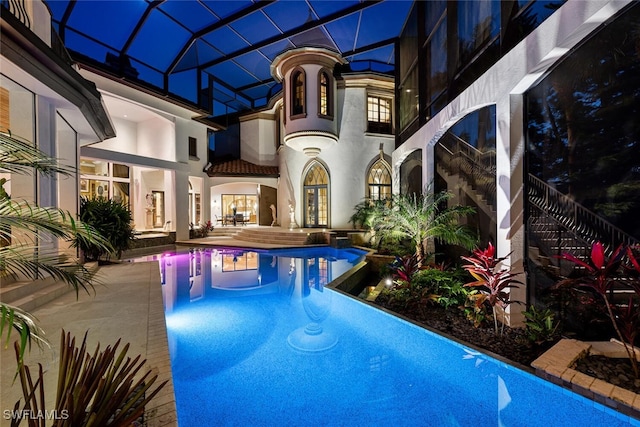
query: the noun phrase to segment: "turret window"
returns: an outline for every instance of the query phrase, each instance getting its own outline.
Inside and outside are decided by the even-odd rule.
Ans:
[[[319,92],[318,101],[319,99],[318,112],[319,116],[331,117],[333,116],[332,105],[333,104],[332,97],[332,82],[329,72],[322,70],[319,75],[319,87],[318,85]]]
[[[298,116],[306,114],[305,84],[305,74],[303,70],[296,70],[292,73],[291,82],[291,116]]]

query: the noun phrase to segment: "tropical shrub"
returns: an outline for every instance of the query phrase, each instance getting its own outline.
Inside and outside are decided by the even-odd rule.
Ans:
[[[354,206],[354,212],[348,222],[352,224],[353,228],[358,228],[367,230],[371,230],[373,226],[372,221],[373,218],[378,209],[390,202],[386,199],[377,199],[375,200],[367,198]]]
[[[401,257],[396,256],[394,261],[389,265],[396,287],[410,287],[414,277],[420,269],[420,265],[415,255]]]
[[[423,310],[428,303],[435,302],[437,296],[431,292],[430,288],[423,282],[416,280],[422,267],[419,264],[415,255],[409,255],[404,257],[396,256],[394,262],[389,265],[393,280],[393,286],[391,290],[386,290],[391,304],[398,304],[405,309],[416,309],[419,311]]]
[[[390,203],[376,205],[371,218],[372,227],[379,239],[406,239],[411,241],[415,248],[415,256],[421,266],[425,261],[428,241],[434,239],[444,243],[460,245],[470,250],[477,244],[477,235],[459,222],[461,218],[476,211],[471,207],[457,205],[449,207],[446,202],[454,195],[447,192],[433,193],[427,188],[424,193],[419,195],[414,193],[407,195],[397,194],[393,196]]]
[[[640,262],[636,256],[633,247],[626,248],[621,245],[613,251],[612,255],[607,259],[604,246],[601,242],[595,242],[592,246],[589,260],[582,260],[569,253],[563,253],[560,257],[581,267],[585,273],[582,277],[566,279],[555,285],[559,287],[571,286],[588,289],[601,299],[617,336],[623,344],[631,364],[635,377],[639,378],[638,358],[633,348],[640,326],[640,273]],[[632,292],[627,301],[622,302],[614,301],[610,295],[616,282],[621,286],[626,287]],[[633,275],[625,280],[617,280],[623,272]]]
[[[429,267],[419,271],[414,279],[417,284],[424,283],[423,287],[428,288],[432,294],[437,295],[436,302],[446,309],[453,307],[462,308],[467,301],[470,293],[469,289],[464,287],[464,270],[454,269],[443,269]]]
[[[135,237],[132,225],[132,215],[127,205],[121,202],[117,202],[103,197],[91,198],[82,197],[80,204],[80,220],[90,225],[108,240],[112,249],[108,250],[98,245],[78,239],[73,243],[84,252],[85,260],[99,260],[102,258],[109,259],[112,253],[115,253],[116,257],[120,258],[122,252],[129,249],[132,241]]]
[[[387,235],[374,235],[372,238],[372,247],[376,249],[377,253],[404,257],[405,256],[409,256],[415,254],[415,246],[411,240],[397,238]]]
[[[58,378],[55,405],[47,405],[45,401],[44,372],[40,363],[37,376],[32,377],[29,367],[23,364],[19,369],[19,378],[22,386],[24,401],[22,411],[31,411],[37,413],[48,411],[57,415],[57,419],[53,422],[53,427],[110,426],[131,426],[143,414],[145,405],[165,386],[166,381],[151,389],[157,378],[150,370],[142,375],[138,374],[146,362],[139,355],[132,359],[127,356],[129,344],[118,352],[120,340],[101,351],[99,343],[92,356],[87,352],[86,345],[87,335],[86,332],[80,347],[76,346],[75,339],[63,330],[61,336]],[[19,425],[21,420],[17,417],[11,425]],[[20,400],[13,406],[16,411],[20,406]],[[20,357],[16,343],[16,357]]]
[[[532,304],[527,310],[522,312],[524,318],[525,330],[528,340],[539,345],[545,342],[551,342],[556,340],[558,333],[559,322],[555,321],[553,311],[549,309],[537,308]]]
[[[498,334],[498,308],[504,314],[504,309],[514,301],[510,301],[510,294],[507,290],[522,283],[513,278],[520,273],[511,273],[509,269],[498,267],[507,257],[495,258],[495,247],[489,242],[487,249],[483,250],[479,249],[475,249],[471,256],[461,258],[469,263],[463,266],[476,280],[463,286],[476,288],[478,294],[475,299],[475,303],[477,307],[487,304],[491,307],[494,324],[494,330]],[[505,319],[503,318],[502,326],[500,330],[501,335],[504,330]]]
[[[389,206],[391,202],[390,198],[376,200],[366,199],[359,203],[354,208],[354,212],[349,220],[353,227],[363,229],[369,232],[370,236],[367,245],[376,249],[379,254],[390,254],[402,256],[409,255],[415,252],[415,246],[412,240],[404,238],[403,236],[395,236],[388,233],[379,233],[376,231],[374,221],[382,210]]]
[[[484,296],[473,288],[469,293],[463,308],[464,313],[466,318],[477,328],[485,325],[490,317],[486,304],[478,304],[478,300]]]

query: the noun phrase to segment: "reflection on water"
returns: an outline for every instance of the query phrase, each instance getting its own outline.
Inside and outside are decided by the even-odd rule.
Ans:
[[[319,262],[315,260],[308,260],[307,266],[314,271],[313,278],[308,281],[303,281],[302,286],[302,304],[305,312],[310,322],[305,326],[297,329],[290,333],[287,340],[288,344],[297,350],[308,352],[318,352],[328,350],[335,346],[338,342],[338,338],[334,333],[324,330],[321,324],[328,316],[331,308],[331,292],[324,292],[324,284],[329,276],[321,276],[320,272],[326,271],[328,263],[326,259]]]
[[[324,286],[362,260],[364,252],[355,250],[342,251],[331,248],[319,248],[287,250],[261,251],[229,248],[193,249],[186,253],[145,257],[144,260],[159,260],[166,313],[170,313],[182,305],[193,303],[204,298],[227,296],[236,297],[272,293],[292,296],[298,287],[300,297],[318,300],[316,293],[322,294]]]

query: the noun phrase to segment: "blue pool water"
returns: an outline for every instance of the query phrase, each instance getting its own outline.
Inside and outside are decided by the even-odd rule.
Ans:
[[[249,252],[214,249],[160,258],[172,368],[180,426],[513,426],[640,426],[640,422],[540,379],[528,373],[404,321],[325,286],[362,259],[360,251],[315,248],[310,250],[280,250],[265,252]]]

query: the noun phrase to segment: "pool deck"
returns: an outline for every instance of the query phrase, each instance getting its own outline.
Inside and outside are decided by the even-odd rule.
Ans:
[[[54,409],[59,356],[60,334],[63,329],[76,337],[76,342],[81,341],[84,334],[88,330],[87,349],[92,354],[98,342],[103,349],[121,339],[121,349],[126,343],[130,343],[128,355],[134,357],[139,354],[146,359],[144,371],[149,370],[158,375],[158,382],[169,381],[145,409],[145,425],[149,427],[168,426],[177,426],[176,406],[172,378],[159,269],[157,261],[132,263],[126,262],[100,267],[97,276],[100,282],[90,294],[83,291],[76,297],[75,292],[69,292],[31,311],[45,331],[51,344],[51,349],[40,350],[35,345],[25,356],[25,361],[35,375],[40,362],[45,370],[45,409],[49,411]],[[13,345],[0,347],[0,407],[1,411],[12,410],[16,401],[23,398],[19,381],[13,382],[16,366]],[[215,236],[178,242],[177,245],[246,247],[266,249],[308,246],[292,243],[262,243],[237,240],[230,236]],[[271,233],[284,231],[279,227],[255,227],[262,232]],[[4,417],[4,411],[0,421],[0,426],[10,426],[10,420]],[[318,229],[295,229],[295,233],[307,233]],[[233,227],[224,227],[231,233]],[[18,335],[14,333],[12,337],[17,340]]]
[[[32,311],[45,331],[53,349],[40,350],[34,346],[24,357],[34,376],[38,363],[42,363],[45,374],[45,409],[50,411],[54,409],[59,355],[60,335],[62,328],[76,337],[76,342],[81,341],[84,334],[88,330],[87,349],[92,354],[98,342],[103,350],[108,345],[113,345],[121,337],[120,349],[127,343],[131,344],[127,355],[133,357],[139,354],[146,359],[144,371],[149,370],[158,375],[158,383],[167,380],[167,384],[147,406],[145,412],[145,426],[177,426],[176,410],[165,322],[159,269],[157,262],[125,263],[100,267],[98,274],[101,284],[95,286],[95,292],[90,294],[81,291],[77,298],[75,292],[70,292]],[[0,383],[1,387],[0,404],[2,411],[13,409],[15,402],[21,397],[20,382],[12,383],[16,367],[12,344],[8,349],[2,346],[1,355]],[[4,411],[0,421],[0,426],[10,426],[10,420],[5,419]]]

